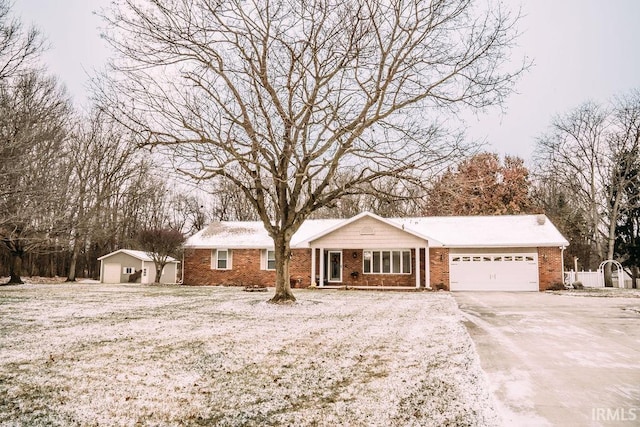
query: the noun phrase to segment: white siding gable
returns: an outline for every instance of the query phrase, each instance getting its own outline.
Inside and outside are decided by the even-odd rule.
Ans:
[[[373,248],[380,249],[391,248],[395,249],[402,248],[410,248],[426,245],[426,240],[422,239],[399,228],[390,225],[369,216],[365,216],[358,220],[347,224],[333,231],[310,242],[312,246],[316,247],[335,248]]]

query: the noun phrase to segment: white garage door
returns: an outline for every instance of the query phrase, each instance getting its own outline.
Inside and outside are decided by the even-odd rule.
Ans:
[[[109,263],[104,265],[103,279],[103,283],[121,283],[120,267],[121,268],[120,264],[114,263]]]
[[[538,291],[539,289],[537,253],[455,253],[450,255],[450,287],[452,291]]]

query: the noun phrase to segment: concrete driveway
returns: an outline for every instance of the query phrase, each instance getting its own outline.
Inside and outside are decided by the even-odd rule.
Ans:
[[[466,319],[467,328],[474,341],[484,369],[505,419],[505,425],[532,426],[613,426],[640,425],[640,298],[586,297],[546,293],[470,292],[453,294]]]

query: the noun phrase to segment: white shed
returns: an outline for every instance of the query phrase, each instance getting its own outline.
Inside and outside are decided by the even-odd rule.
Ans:
[[[100,269],[100,283],[125,283],[129,282],[140,283],[153,283],[155,276],[155,265],[152,258],[144,251],[125,249],[121,249],[98,258],[101,264]],[[176,283],[178,275],[178,267],[179,261],[170,257],[168,263],[163,270],[160,281],[162,283]]]

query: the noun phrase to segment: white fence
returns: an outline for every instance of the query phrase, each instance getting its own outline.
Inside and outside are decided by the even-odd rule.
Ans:
[[[569,271],[565,273],[565,283],[570,285],[578,281],[582,283],[584,287],[600,288],[604,287],[604,276],[601,271],[591,272],[583,272],[585,271],[579,272]]]
[[[565,284],[570,285],[577,281],[581,282],[584,287],[597,288],[604,288],[604,275],[602,270],[591,272],[593,271],[583,272],[585,271],[577,272],[571,271],[565,272]],[[632,288],[632,281],[630,276],[626,272],[622,271],[622,281],[618,277],[618,271],[612,271],[612,281],[614,287],[628,288]]]

